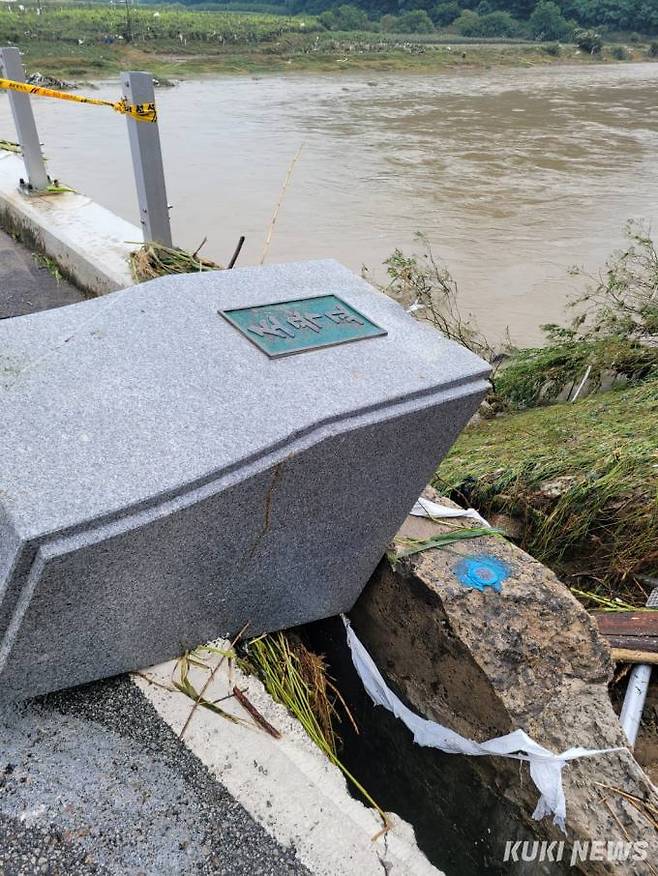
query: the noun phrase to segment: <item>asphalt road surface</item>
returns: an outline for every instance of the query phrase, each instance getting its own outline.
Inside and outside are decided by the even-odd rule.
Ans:
[[[305,874],[309,871],[296,859],[294,849],[282,847],[258,824],[172,732],[127,675],[36,699],[22,706],[0,706],[0,873],[4,876],[102,874],[141,874],[162,876],[184,874],[278,874]]]
[[[47,266],[47,261],[42,257],[34,255],[3,231],[0,231],[0,319],[21,315],[77,302],[84,299],[84,295],[64,280],[56,278]]]

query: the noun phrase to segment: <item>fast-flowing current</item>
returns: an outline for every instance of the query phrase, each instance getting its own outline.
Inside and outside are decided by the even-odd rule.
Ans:
[[[331,257],[360,272],[364,264],[378,281],[385,278],[384,260],[398,247],[408,253],[419,249],[414,233],[422,232],[458,282],[462,311],[474,313],[485,332],[499,339],[507,329],[519,344],[540,339],[539,324],[563,319],[565,299],[582,286],[567,271],[575,263],[593,272],[603,266],[606,256],[623,242],[622,229],[628,218],[658,218],[658,63],[496,69],[479,72],[443,72],[424,76],[387,73],[213,78],[187,82],[157,92],[162,142],[175,242],[193,251],[207,237],[202,254],[226,263],[240,234],[248,238],[239,265],[259,263],[276,204],[281,201],[266,262]],[[135,223],[138,216],[125,121],[111,110],[34,98],[35,112],[51,174]],[[0,137],[14,138],[7,101],[0,98]],[[119,97],[119,80],[101,83],[95,96]],[[285,176],[303,144],[283,195]]]

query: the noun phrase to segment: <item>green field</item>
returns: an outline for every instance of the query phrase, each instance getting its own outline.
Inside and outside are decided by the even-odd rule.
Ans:
[[[426,71],[451,68],[586,62],[605,63],[611,60],[613,47],[609,46],[596,61],[569,45],[563,46],[558,57],[543,44],[524,42],[471,42],[447,33],[403,35],[371,32],[343,33],[324,30],[316,17],[216,11],[198,11],[169,6],[126,7],[122,5],[55,6],[27,4],[22,13],[16,4],[0,4],[0,43],[17,45],[22,50],[28,72],[38,71],[61,78],[98,78],[127,68],[148,69],[160,76],[186,77],[202,74],[357,70],[361,69]],[[637,44],[627,47],[628,60],[647,59],[647,45]]]

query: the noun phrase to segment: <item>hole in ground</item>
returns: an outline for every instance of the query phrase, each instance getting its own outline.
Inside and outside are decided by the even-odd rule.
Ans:
[[[297,629],[309,648],[326,656],[330,674],[347,703],[361,732],[357,735],[346,719],[336,728],[342,740],[341,761],[384,810],[394,812],[413,826],[418,845],[432,864],[450,876],[514,875],[521,876],[547,873],[556,876],[569,872],[565,864],[517,863],[503,861],[507,840],[536,840],[536,836],[518,820],[510,804],[494,789],[486,786],[474,770],[468,757],[448,754],[415,745],[408,729],[386,709],[373,705],[354,670],[341,619],[332,618]],[[366,803],[357,790],[348,782],[352,795]]]

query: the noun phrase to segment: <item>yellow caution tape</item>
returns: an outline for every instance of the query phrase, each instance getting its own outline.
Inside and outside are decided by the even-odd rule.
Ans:
[[[111,107],[117,112],[131,117],[139,121],[153,123],[157,121],[157,113],[154,103],[129,104],[125,98],[115,102],[68,93],[7,79],[0,78],[0,89],[11,90],[33,95],[55,98],[80,103]]]

